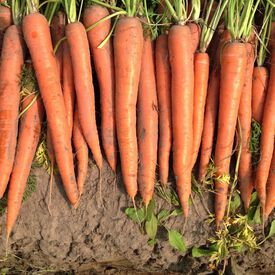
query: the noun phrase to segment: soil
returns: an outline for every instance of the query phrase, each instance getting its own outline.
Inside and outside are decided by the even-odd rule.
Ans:
[[[51,216],[47,208],[49,176],[43,168],[33,170],[37,180],[37,190],[23,205],[8,246],[6,251],[5,236],[5,215],[1,216],[0,263],[0,271],[10,274],[23,273],[56,273],[61,272],[83,274],[132,274],[142,272],[139,274],[173,274],[179,272],[185,274],[213,274],[208,270],[208,258],[191,258],[191,247],[205,245],[213,230],[205,223],[207,213],[200,200],[196,197],[190,211],[190,216],[184,228],[185,222],[181,216],[172,219],[169,226],[184,232],[184,238],[189,249],[183,255],[171,248],[162,231],[158,231],[158,243],[154,247],[147,245],[148,237],[140,231],[138,225],[132,222],[124,213],[126,207],[133,205],[125,193],[120,175],[117,176],[117,181],[111,170],[105,165],[102,175],[102,200],[100,199],[98,183],[99,179],[99,174],[95,165],[91,162],[84,193],[76,210],[71,207],[66,199],[59,177],[56,175],[52,193]],[[226,274],[275,274],[275,243],[274,238],[265,242],[262,248],[253,254],[249,253],[232,256],[226,270]],[[162,207],[163,200],[157,199],[158,207]]]

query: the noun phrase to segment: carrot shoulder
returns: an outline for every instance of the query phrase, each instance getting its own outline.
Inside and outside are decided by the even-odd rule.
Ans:
[[[117,136],[119,147],[121,163],[122,175],[125,186],[130,197],[134,199],[137,192],[138,151],[136,127],[136,109],[140,71],[141,66],[143,43],[143,29],[140,21],[136,18],[125,17],[119,20],[116,26],[114,40],[114,51],[116,80],[116,95],[115,99],[116,121]]]
[[[159,119],[159,133],[158,154],[158,158],[159,174],[160,180],[162,184],[166,185],[168,181],[169,169],[169,162],[172,144],[172,121],[171,98],[171,72],[169,60],[168,43],[168,34],[162,34],[157,38],[156,43],[156,70],[157,92],[158,101]]]
[[[188,202],[191,191],[191,164],[193,129],[193,105],[194,83],[194,55],[192,47],[190,30],[188,26],[175,25],[170,29],[168,42],[172,77],[172,108],[173,142],[173,168],[176,179],[176,182],[179,198],[186,218],[188,215]]]
[[[38,13],[32,13],[32,14],[25,16],[23,20],[23,27],[24,37],[30,52],[34,67],[35,72],[43,101],[46,110],[48,125],[51,132],[53,146],[55,154],[56,160],[63,183],[68,198],[73,205],[77,203],[79,196],[76,183],[73,161],[72,148],[66,118],[66,113],[59,76],[58,70],[52,47],[49,27],[46,18],[42,15]]]
[[[0,64],[0,139],[0,172],[1,170],[0,179],[0,198],[2,198],[7,186],[12,170],[15,154],[17,140],[20,94],[20,79],[24,58],[24,49],[22,35],[20,27],[13,25],[6,30],[4,38]]]
[[[7,230],[6,234],[8,239],[17,217],[19,213],[24,192],[27,182],[28,177],[30,172],[32,163],[36,150],[40,137],[41,131],[41,127],[43,122],[44,114],[44,109],[42,101],[43,100],[39,97],[32,103],[35,96],[31,95],[26,98],[23,102],[22,107],[23,111],[27,106],[28,109],[21,119],[20,124],[18,139],[18,143],[16,151],[16,155],[10,181],[9,188],[8,196],[7,215],[7,225],[6,223]],[[28,107],[31,102],[32,104]]]
[[[140,79],[138,97],[137,111],[138,127],[138,152],[139,156],[138,175],[138,180],[139,190],[146,208],[153,196],[157,158],[158,130],[158,108],[156,86],[155,72],[153,43],[150,37],[146,37],[144,42],[142,60]]]
[[[215,150],[215,156],[214,160],[216,168],[216,174],[215,189],[216,193],[215,198],[215,203],[216,225],[219,226],[224,216],[226,208],[229,183],[229,169],[233,146],[235,131],[237,123],[238,112],[242,90],[244,85],[247,61],[246,46],[242,43],[233,42],[225,45],[222,52],[221,61],[220,99],[219,100],[218,132]]]
[[[108,162],[113,171],[116,171],[117,161],[117,146],[115,124],[115,85],[114,66],[113,45],[113,41],[112,37],[106,42],[102,48],[97,48],[100,44],[107,36],[111,30],[111,20],[106,20],[91,30],[87,33],[90,45],[90,48],[97,76],[99,82],[101,113],[101,135],[103,148]],[[86,28],[87,28],[110,14],[107,9],[98,5],[93,5],[85,9],[83,21]]]

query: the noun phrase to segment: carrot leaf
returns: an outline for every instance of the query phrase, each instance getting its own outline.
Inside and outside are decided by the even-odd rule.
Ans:
[[[145,213],[144,208],[140,208],[136,210],[135,208],[127,208],[125,211],[125,213],[130,219],[136,223],[140,223],[144,222],[145,218]]]
[[[274,236],[275,234],[275,220],[273,220],[270,227],[269,232],[266,238],[267,239]]]
[[[273,9],[269,3],[267,1],[265,8],[265,10],[263,20],[262,27],[260,31],[260,34],[258,38],[260,44],[259,47],[259,51],[257,57],[257,65],[259,66],[263,66],[266,59],[266,55],[268,51],[267,49],[269,41],[271,31],[272,19],[272,15]]]
[[[168,230],[168,239],[171,246],[181,252],[185,252],[187,248],[182,236],[177,230]]]
[[[152,214],[149,221],[148,219],[145,223],[145,229],[148,236],[151,240],[154,240],[156,236],[158,227],[158,221],[155,215],[153,214]]]
[[[220,1],[210,22],[209,24],[208,22],[209,18],[212,7],[214,0],[211,0],[208,6],[208,8],[204,24],[203,24],[200,41],[200,51],[205,53],[212,39],[218,25],[221,17],[225,9],[228,4],[228,0]]]
[[[65,11],[67,15],[68,23],[72,23],[77,21],[77,17],[76,4],[76,0],[62,0],[62,3],[64,7]]]

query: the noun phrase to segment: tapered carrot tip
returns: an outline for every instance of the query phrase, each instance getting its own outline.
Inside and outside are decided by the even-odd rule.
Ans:
[[[10,238],[11,230],[10,228],[7,228],[6,237],[6,248],[8,244]]]
[[[184,198],[180,197],[179,200],[180,198],[180,202],[183,212],[183,216],[186,218],[188,218],[189,212],[189,207],[188,200],[187,200]]]
[[[78,199],[76,203],[71,205],[73,206],[72,207],[76,210],[78,208],[81,196],[81,194],[80,194]]]

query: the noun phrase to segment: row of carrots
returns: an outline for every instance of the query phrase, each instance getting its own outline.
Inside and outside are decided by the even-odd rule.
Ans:
[[[8,185],[7,240],[20,210],[22,198],[45,118],[47,122],[47,147],[52,166],[56,163],[69,201],[76,208],[82,193],[88,167],[88,147],[101,173],[103,166],[102,148],[109,166],[116,172],[119,153],[122,176],[128,194],[134,202],[138,189],[146,207],[153,196],[156,171],[158,163],[159,179],[165,187],[168,183],[171,154],[178,195],[183,209],[184,216],[188,218],[188,202],[191,192],[191,178],[197,162],[199,180],[203,185],[210,162],[213,148],[215,169],[215,203],[216,225],[220,226],[224,216],[230,182],[230,167],[236,131],[239,156],[237,163],[239,189],[246,210],[248,209],[252,190],[256,188],[262,207],[265,220],[275,206],[275,155],[274,146],[275,124],[275,49],[270,42],[275,41],[275,32],[270,35],[274,5],[268,0],[263,2],[251,0],[200,1],[162,0],[153,7],[147,7],[147,1],[129,0],[117,5],[111,5],[108,1],[92,0],[88,3],[66,0],[61,3],[13,0],[0,6],[0,47],[1,51],[0,70],[0,198],[2,198]],[[250,145],[252,119],[261,124],[261,153],[257,168],[253,171]],[[99,134],[96,123],[95,96],[90,54],[99,86],[101,125]],[[259,17],[262,27],[254,28],[254,19]],[[73,151],[77,160],[77,179],[75,175]],[[271,64],[268,70],[265,66],[271,52]]]

